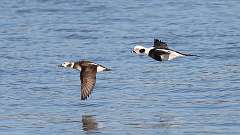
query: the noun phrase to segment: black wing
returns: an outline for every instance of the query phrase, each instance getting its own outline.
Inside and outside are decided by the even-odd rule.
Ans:
[[[81,88],[81,100],[84,100],[88,98],[92,91],[94,87],[96,82],[96,78],[97,66],[95,65],[90,65],[86,66],[82,66],[81,73],[80,72]]]
[[[150,50],[148,55],[152,58],[158,61],[162,61],[162,57],[160,56],[164,55],[168,55],[171,53],[167,51],[169,50],[159,49],[153,49],[151,50]]]
[[[169,49],[167,43],[157,39],[154,39],[154,48],[159,49]]]

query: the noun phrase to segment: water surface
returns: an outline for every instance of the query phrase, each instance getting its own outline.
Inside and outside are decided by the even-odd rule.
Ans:
[[[240,29],[239,25],[240,19],[240,2],[236,0],[218,0],[206,1],[185,0],[179,1],[169,0],[137,1],[133,0],[126,2],[122,1],[72,0],[67,1],[55,0],[1,0],[0,5],[0,72],[0,134],[18,135],[35,134],[62,134],[66,135],[85,134],[160,134],[191,135],[222,134],[233,135],[240,134],[240,98],[240,61],[239,57],[240,47]],[[80,101],[80,93],[79,72],[70,70],[60,69],[56,66],[64,61],[88,59],[111,68],[111,72],[100,73],[97,77],[97,84],[91,97],[86,101]],[[168,42],[170,48],[185,52],[191,52],[202,57],[185,57],[176,59],[172,61],[158,62],[150,58],[138,56],[130,53],[131,48],[137,44],[143,43],[150,48],[154,38],[158,38]]]

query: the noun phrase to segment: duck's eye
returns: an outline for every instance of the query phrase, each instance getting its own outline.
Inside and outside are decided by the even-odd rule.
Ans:
[[[145,51],[145,49],[140,49],[139,51],[140,53],[144,53]]]
[[[68,64],[67,67],[71,67],[71,64]]]

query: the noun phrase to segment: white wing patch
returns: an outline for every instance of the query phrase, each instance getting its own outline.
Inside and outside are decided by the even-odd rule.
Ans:
[[[181,54],[171,50],[159,49],[157,49],[168,53],[170,54],[165,54],[161,55],[162,60],[171,60],[184,55]]]
[[[106,68],[99,65],[97,67],[97,72],[101,72],[105,70]]]
[[[170,51],[169,59],[167,60],[171,60],[184,55],[181,54],[173,51]]]

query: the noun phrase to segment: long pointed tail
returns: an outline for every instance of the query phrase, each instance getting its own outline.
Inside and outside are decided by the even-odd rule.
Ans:
[[[185,56],[190,56],[201,57],[198,55],[191,54],[189,53],[185,53],[177,51],[170,49],[168,50],[170,50]]]
[[[191,54],[185,53],[181,53],[182,55],[186,56],[190,56],[201,57],[198,55]]]

